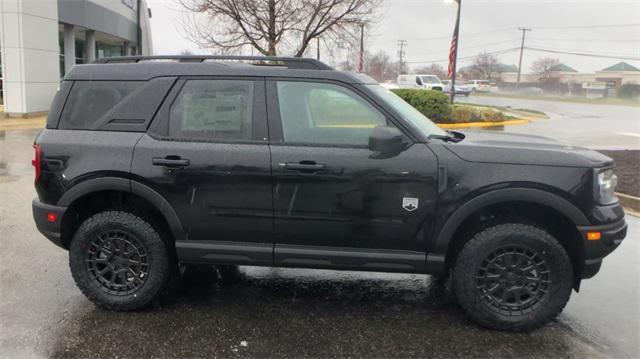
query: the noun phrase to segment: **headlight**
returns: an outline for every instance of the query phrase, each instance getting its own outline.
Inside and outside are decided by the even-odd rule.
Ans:
[[[617,184],[617,176],[614,174],[613,169],[606,169],[608,170],[603,170],[597,173],[596,194],[598,203],[604,205],[611,204],[617,202],[617,199],[615,195],[615,191]]]

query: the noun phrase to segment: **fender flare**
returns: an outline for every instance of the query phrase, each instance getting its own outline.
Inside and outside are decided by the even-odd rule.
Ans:
[[[175,211],[166,199],[153,189],[141,183],[124,178],[118,177],[102,177],[100,178],[90,179],[77,184],[65,192],[58,202],[57,206],[67,207],[71,205],[74,201],[88,194],[100,191],[113,190],[131,193],[139,196],[150,202],[163,216],[169,226],[175,240],[183,240],[185,237],[185,232],[180,220]]]
[[[492,191],[478,196],[468,201],[454,212],[446,221],[442,228],[437,235],[429,255],[444,259],[454,234],[459,227],[470,215],[483,208],[494,204],[518,201],[527,202],[543,205],[552,208],[565,216],[578,226],[585,225],[589,225],[589,221],[583,212],[570,202],[562,197],[546,191],[528,188],[509,188]]]

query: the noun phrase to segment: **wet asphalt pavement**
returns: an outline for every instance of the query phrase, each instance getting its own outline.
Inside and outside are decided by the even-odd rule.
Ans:
[[[607,149],[611,150],[628,149],[640,150],[640,107],[562,102],[541,100],[522,99],[473,95],[469,97],[457,97],[456,101],[485,105],[506,106],[516,109],[530,109],[545,112],[550,119],[544,120],[537,120],[525,125],[512,126],[505,128],[507,132],[521,133],[551,137],[575,146],[581,146],[596,149]]]
[[[68,269],[66,252],[54,246],[38,233],[32,221],[30,203],[35,194],[32,185],[31,146],[36,130],[0,133],[0,357],[201,357],[205,356],[242,357],[362,356],[369,357],[635,357],[640,357],[640,265],[640,219],[628,216],[629,234],[618,250],[606,259],[599,276],[583,282],[581,293],[573,295],[567,307],[557,320],[542,329],[526,334],[503,333],[484,330],[471,323],[453,301],[445,288],[432,282],[430,276],[242,267],[236,275],[222,278],[214,271],[200,271],[189,277],[179,294],[148,309],[131,313],[114,313],[95,308],[76,288]]]

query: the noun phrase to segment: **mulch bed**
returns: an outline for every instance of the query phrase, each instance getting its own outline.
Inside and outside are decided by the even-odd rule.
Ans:
[[[616,167],[615,172],[618,177],[618,183],[617,192],[634,196],[640,197],[640,150],[622,150],[610,151],[600,150],[598,151],[614,159],[616,163]]]

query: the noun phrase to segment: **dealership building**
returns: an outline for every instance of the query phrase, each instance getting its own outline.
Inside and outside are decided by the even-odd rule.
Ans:
[[[149,55],[153,53],[149,20],[151,13],[144,0],[0,0],[0,47],[2,96],[5,113],[9,116],[23,116],[47,111],[61,79],[75,64],[90,63],[97,58],[138,54]]]

